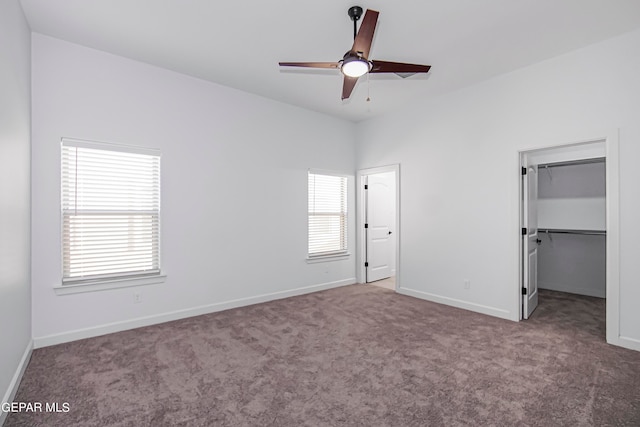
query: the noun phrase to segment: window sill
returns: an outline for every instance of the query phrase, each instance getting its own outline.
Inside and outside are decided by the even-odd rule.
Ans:
[[[351,255],[350,253],[341,253],[343,254],[328,255],[309,257],[306,258],[306,262],[309,264],[324,262],[336,261],[348,259]]]
[[[157,275],[144,277],[130,278],[106,279],[98,282],[94,282],[83,284],[75,284],[54,286],[54,292],[58,295],[64,295],[80,293],[100,291],[114,289],[139,286],[163,283],[166,279],[166,274]]]

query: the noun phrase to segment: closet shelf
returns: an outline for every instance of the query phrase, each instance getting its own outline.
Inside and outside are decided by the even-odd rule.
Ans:
[[[568,234],[591,235],[606,235],[606,230],[589,230],[567,229],[558,229],[538,228],[538,233]]]

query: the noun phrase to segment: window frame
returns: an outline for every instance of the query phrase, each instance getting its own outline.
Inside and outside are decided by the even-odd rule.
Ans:
[[[307,263],[312,263],[345,259],[350,258],[349,245],[349,191],[350,175],[341,172],[316,169],[308,169],[307,174],[307,257],[306,259]],[[310,220],[312,214],[309,208],[311,194],[309,190],[311,175],[316,175],[338,177],[344,179],[344,187],[342,204],[344,205],[344,210],[336,215],[340,215],[343,222],[340,227],[343,231],[344,235],[344,247],[340,250],[310,253],[309,246],[311,237]]]
[[[59,195],[60,231],[61,268],[59,285],[54,286],[55,293],[60,295],[109,289],[152,284],[164,282],[166,277],[161,268],[161,194],[161,153],[158,149],[69,138],[60,139],[60,191]],[[157,217],[157,226],[156,231],[152,233],[153,251],[157,251],[157,265],[154,261],[153,269],[146,271],[123,271],[105,274],[91,275],[76,278],[65,276],[64,260],[65,256],[65,218],[69,216],[65,211],[65,203],[63,199],[65,192],[63,180],[65,171],[64,158],[65,147],[85,148],[120,153],[138,154],[156,157],[153,161],[157,163],[157,172],[152,177],[158,181],[153,191],[156,195],[157,209],[152,209],[152,218]],[[132,214],[135,210],[124,208],[119,211],[114,209],[114,213],[120,212],[120,215]]]

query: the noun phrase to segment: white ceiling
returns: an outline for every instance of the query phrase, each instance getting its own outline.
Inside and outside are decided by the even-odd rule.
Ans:
[[[353,121],[360,121],[427,97],[437,96],[640,27],[640,0],[412,0],[394,1],[372,0],[278,0],[274,1],[254,0],[233,1],[205,0],[20,0],[28,21],[33,31],[162,67],[280,101]],[[433,65],[430,73],[403,79],[395,75],[371,75],[368,85],[365,77],[361,78],[349,101],[340,101],[342,81],[338,70],[279,69],[278,61],[337,61],[352,46],[353,27],[346,10],[355,4],[381,11],[370,55],[372,59]],[[604,64],[593,64],[592,73]],[[372,101],[366,102],[368,92]]]

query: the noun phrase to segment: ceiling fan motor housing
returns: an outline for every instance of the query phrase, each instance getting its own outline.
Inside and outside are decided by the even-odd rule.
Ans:
[[[348,14],[352,21],[358,21],[362,15],[363,11],[362,7],[358,6],[353,6],[348,10]]]

